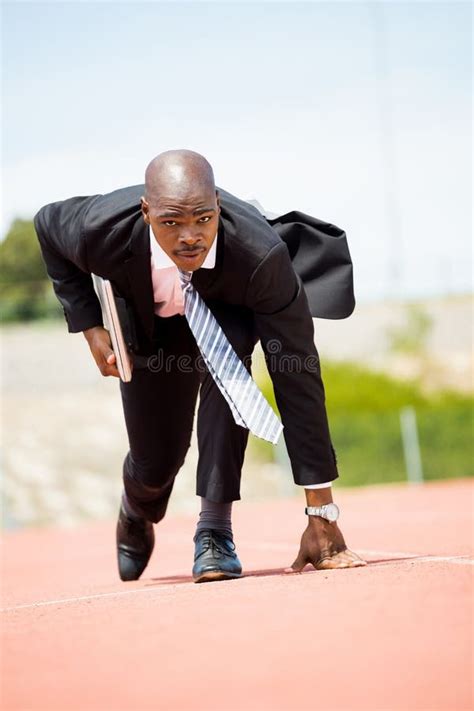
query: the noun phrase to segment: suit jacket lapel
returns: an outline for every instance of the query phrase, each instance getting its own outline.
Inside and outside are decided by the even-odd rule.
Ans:
[[[222,267],[224,259],[225,247],[225,226],[221,217],[219,224],[217,239],[216,262],[213,269],[199,269],[193,273],[192,282],[193,285],[203,298],[205,298],[207,292],[222,273]]]
[[[130,245],[132,255],[125,263],[136,313],[139,317],[147,337],[151,340],[153,335],[154,319],[153,287],[151,276],[151,253],[149,241],[149,228],[140,216],[133,228]]]

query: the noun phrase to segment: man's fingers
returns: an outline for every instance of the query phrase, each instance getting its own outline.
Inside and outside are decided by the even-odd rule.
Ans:
[[[350,563],[350,567],[358,567],[366,565],[366,562],[355,553],[346,548],[344,551],[339,553],[338,556],[341,556],[341,558]]]
[[[366,565],[366,562],[350,551],[346,550],[333,556],[325,558],[313,564],[316,570],[321,570],[338,569],[356,567],[361,567]]]
[[[338,555],[318,561],[315,565],[313,562],[313,564],[316,570],[322,570],[339,569],[351,567],[350,565],[350,561],[341,558],[339,553]]]
[[[106,377],[109,376],[120,377],[118,369],[115,363],[115,356],[112,352],[112,354],[108,356],[106,360],[106,364],[100,368],[102,375]]]
[[[118,369],[116,366],[116,359],[115,355],[113,351],[109,351],[105,355],[105,359],[106,365],[101,369],[102,375],[106,376],[120,377]]]
[[[100,371],[103,376],[109,376],[120,377],[116,364],[116,357],[113,351],[109,334],[105,329],[97,327],[97,329],[91,329],[95,335],[92,337],[88,338],[88,343],[95,361]]]
[[[353,562],[353,566],[351,567],[359,567],[366,566],[367,562],[364,560],[354,552],[348,549],[344,552],[351,558]]]
[[[358,567],[362,567],[368,564],[355,553],[346,549],[331,556],[329,556],[317,561],[311,561],[300,549],[298,556],[291,567],[285,569],[284,573],[300,573],[308,563],[311,563],[316,570],[325,570],[351,568]]]
[[[296,559],[293,563],[291,567],[285,569],[285,573],[294,573],[301,572],[304,568],[308,562],[307,556],[300,550],[298,555]]]

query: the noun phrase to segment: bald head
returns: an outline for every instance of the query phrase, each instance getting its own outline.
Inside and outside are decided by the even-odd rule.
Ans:
[[[188,194],[193,194],[197,192],[215,192],[214,174],[211,165],[203,156],[193,151],[183,149],[166,151],[160,154],[153,159],[146,168],[145,177],[145,197],[148,202],[155,202],[160,196],[169,195],[176,197],[183,197]]]
[[[145,221],[151,228],[157,242],[179,268],[191,271],[200,268],[216,236],[219,223],[220,205],[215,186],[212,167],[202,155],[188,150],[171,150],[163,153],[154,158],[147,167],[145,175],[145,195],[141,198],[142,214]]]

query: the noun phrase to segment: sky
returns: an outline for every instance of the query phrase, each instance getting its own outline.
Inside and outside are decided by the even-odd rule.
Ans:
[[[472,108],[471,5],[467,2],[242,2],[24,2],[3,0],[2,7],[2,209],[0,228],[4,237],[14,217],[30,218],[45,203],[77,195],[102,193],[143,181],[144,170],[151,157],[168,148],[190,148],[204,154],[214,166],[217,184],[243,198],[256,198],[267,209],[280,214],[296,208],[345,229],[354,263],[356,296],[361,301],[472,292],[471,129]]]

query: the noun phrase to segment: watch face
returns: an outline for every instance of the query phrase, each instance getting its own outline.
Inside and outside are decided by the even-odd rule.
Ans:
[[[325,515],[328,521],[333,522],[337,521],[337,520],[339,516],[339,510],[336,504],[332,503],[326,505],[325,510]]]

